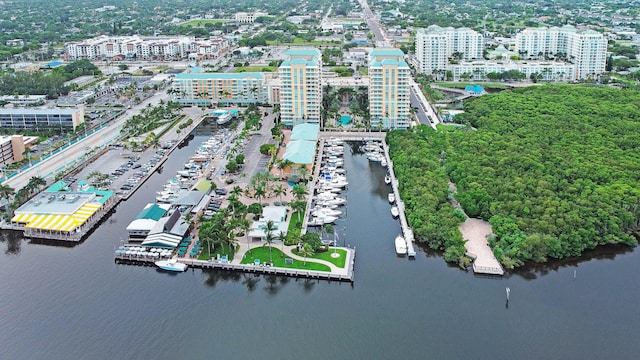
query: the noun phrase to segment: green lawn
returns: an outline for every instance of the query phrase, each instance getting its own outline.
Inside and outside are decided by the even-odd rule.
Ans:
[[[330,248],[328,251],[324,252],[317,253],[308,257],[315,259],[324,260],[332,263],[338,267],[343,268],[345,267],[346,260],[346,256],[347,252],[342,249],[337,249],[335,252],[339,254],[341,255],[337,258],[334,258],[331,256],[334,252],[334,248]],[[301,255],[296,253],[295,249],[294,252],[297,255]]]
[[[287,244],[296,244],[300,238],[301,230],[301,224],[303,219],[303,215],[300,215],[300,220],[298,220],[298,212],[294,212],[291,216],[287,234]],[[300,226],[296,225],[300,223]]]
[[[212,256],[213,257],[215,258],[219,253],[221,255],[219,256],[227,255],[228,259],[228,261],[232,261],[234,257],[234,253],[227,247],[226,246],[222,247],[218,247],[212,250],[212,254],[210,256],[208,248],[203,248],[203,249],[198,257],[198,260],[210,260]]]
[[[273,266],[277,267],[307,270],[330,272],[330,268],[323,264],[315,263],[308,260],[305,266],[304,261],[293,259],[293,263],[286,263],[282,251],[275,247],[272,247],[272,252]],[[252,248],[251,253],[247,252],[241,262],[243,264],[253,264],[255,259],[259,259],[261,263],[269,262],[269,246],[262,246],[260,247]]]
[[[183,26],[196,27],[204,26],[208,23],[214,24],[219,23],[225,23],[231,21],[228,19],[199,19],[197,20],[192,20],[184,23],[179,26]]]
[[[244,67],[239,67],[235,69],[236,74],[237,73],[246,72],[275,72],[277,68],[272,66],[242,66]]]

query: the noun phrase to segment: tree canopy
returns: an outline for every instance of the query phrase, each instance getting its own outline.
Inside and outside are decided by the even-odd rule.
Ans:
[[[422,181],[424,187],[442,189],[446,180],[441,177],[433,177],[435,163],[439,152],[450,180],[458,185],[457,199],[469,216],[489,220],[496,237],[490,243],[498,259],[507,267],[519,266],[529,261],[538,262],[576,256],[599,245],[616,244],[636,245],[640,221],[640,103],[640,92],[600,87],[548,85],[484,96],[465,103],[465,112],[455,119],[478,129],[472,132],[468,126],[462,130],[433,133],[420,139],[417,133],[392,133],[390,138],[412,139],[421,145],[415,151],[431,157],[414,164],[414,170],[398,169],[401,184]],[[420,229],[431,217],[422,210],[409,216],[415,229]],[[398,157],[398,142],[391,141],[395,166],[403,163]],[[440,196],[421,203],[420,208],[442,203],[440,189]],[[402,196],[410,201],[415,192],[404,195],[412,185],[407,184]],[[401,147],[410,147],[407,141],[402,141]]]

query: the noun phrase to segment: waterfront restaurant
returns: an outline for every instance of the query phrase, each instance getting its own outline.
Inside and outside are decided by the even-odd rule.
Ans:
[[[285,135],[286,149],[281,159],[290,161],[291,165],[283,169],[283,176],[297,175],[298,171],[301,167],[305,167],[309,170],[311,170],[315,158],[317,141],[319,136],[319,124],[305,123],[294,126],[289,136]]]
[[[48,189],[34,197],[15,211],[11,223],[23,230],[25,237],[50,239],[69,241],[80,241],[82,237],[104,214],[110,207],[115,200],[114,191],[101,191],[90,188],[85,191],[74,192],[68,191],[65,183],[61,181],[54,184]]]

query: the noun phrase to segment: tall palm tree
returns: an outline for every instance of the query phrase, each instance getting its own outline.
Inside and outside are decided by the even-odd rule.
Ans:
[[[248,233],[250,228],[250,224],[249,220],[245,217],[243,217],[239,219],[239,225],[238,223],[239,228],[243,231],[245,236],[247,240],[248,250],[251,255],[251,248],[250,237],[249,239]]]
[[[326,224],[321,228],[321,232],[323,236],[322,239],[324,239],[324,235],[326,234],[330,234],[334,232],[334,229],[332,225],[330,224]]]
[[[298,213],[298,221],[300,221],[300,218],[301,214],[305,212],[307,204],[305,201],[301,200],[295,200],[297,201],[293,201],[290,205],[293,211]]]
[[[281,198],[282,196],[287,194],[287,190],[282,184],[278,184],[273,190],[274,195],[279,198],[280,203],[282,200]]]
[[[231,196],[232,195],[240,196],[243,192],[242,188],[239,186],[237,185],[236,184],[230,192]]]
[[[294,164],[293,163],[291,160],[287,159],[279,159],[276,164],[277,167],[280,171],[280,177],[282,178],[284,175],[283,171],[287,168]]]
[[[8,200],[15,192],[15,189],[14,189],[8,185],[0,184],[0,197]]]
[[[299,167],[298,170],[298,174],[300,178],[301,179],[305,182],[307,181],[308,173],[309,171],[307,167],[303,165],[304,166]]]
[[[305,185],[301,184],[295,184],[297,185],[293,186],[292,191],[294,195],[297,200],[303,200],[306,195],[308,195],[308,192]]]
[[[259,203],[262,197],[263,198],[264,198],[266,194],[266,191],[264,186],[258,186],[254,191],[254,195],[258,200]]]
[[[276,237],[273,233],[275,230],[275,224],[273,220],[268,220],[265,225],[265,230],[264,228],[265,236],[265,241],[269,244],[270,261],[272,264],[272,250],[271,246],[272,242],[276,239]]]
[[[280,230],[276,236],[276,239],[280,241],[281,241],[282,255],[283,257],[284,255],[284,245],[286,238],[287,237],[285,232],[281,230]]]
[[[304,264],[306,267],[306,261],[307,257],[314,254],[313,248],[310,244],[306,243],[305,242],[302,246],[300,253],[304,256]]]
[[[45,179],[39,176],[34,176],[29,180],[28,185],[29,185],[31,189],[35,189],[40,190],[41,187],[46,185],[47,184]]]

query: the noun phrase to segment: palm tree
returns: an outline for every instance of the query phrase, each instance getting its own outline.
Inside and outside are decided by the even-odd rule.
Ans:
[[[239,186],[237,185],[233,187],[233,188],[230,192],[231,195],[235,195],[238,196],[242,194],[243,192],[242,188]]]
[[[307,181],[308,173],[309,171],[307,167],[303,165],[304,166],[299,167],[297,172],[300,178],[301,179],[305,182]]]
[[[301,184],[295,184],[297,185],[293,186],[292,191],[294,195],[297,200],[303,200],[306,195],[308,195],[308,192],[305,185]]]
[[[313,249],[311,245],[307,243],[304,243],[302,246],[300,253],[304,256],[304,266],[306,266],[306,260],[307,256],[313,255],[314,253]]]
[[[280,230],[278,234],[276,235],[276,239],[280,241],[281,241],[282,253],[281,257],[282,256],[284,256],[284,244],[286,239],[286,235],[284,231]]]
[[[287,194],[287,190],[282,184],[278,184],[273,190],[274,195],[279,198],[280,203],[282,200],[281,198],[282,196]]]
[[[28,185],[31,189],[35,189],[40,190],[40,187],[46,185],[46,180],[43,178],[39,176],[34,176],[29,180]]]
[[[272,250],[271,245],[274,240],[275,240],[275,235],[274,237],[273,232],[275,229],[275,224],[273,220],[268,220],[265,225],[265,230],[264,228],[265,236],[265,241],[268,243],[269,247],[270,259],[270,263],[272,263]]]
[[[332,225],[330,224],[326,224],[321,228],[321,232],[323,236],[322,240],[323,239],[325,234],[330,234],[334,232],[334,229]]]
[[[306,210],[307,203],[305,201],[301,200],[295,200],[297,201],[293,201],[290,205],[293,211],[298,213],[298,221],[300,221],[300,217],[302,213]]]
[[[256,187],[254,191],[254,197],[258,199],[258,202],[260,202],[261,198],[264,198],[266,194],[265,186],[261,185],[257,187]]]
[[[8,185],[0,184],[0,197],[3,198],[8,199],[15,193],[15,189],[14,189]]]
[[[250,227],[250,223],[248,219],[245,217],[243,217],[239,219],[238,227],[243,231],[245,236],[247,240],[248,250],[251,255],[251,246],[250,239],[248,235],[248,234]]]

